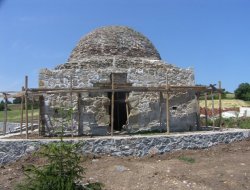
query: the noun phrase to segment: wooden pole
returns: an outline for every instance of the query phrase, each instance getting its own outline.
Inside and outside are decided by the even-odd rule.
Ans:
[[[21,113],[20,126],[20,134],[22,134],[22,132],[23,128],[22,130],[23,124],[23,109],[24,111],[23,106],[24,101],[24,97],[22,94],[21,101]],[[22,91],[24,91],[24,87],[22,87]]]
[[[221,81],[218,82],[219,90],[219,123],[220,131],[222,128],[221,124],[222,116],[222,107],[221,92]]]
[[[81,101],[82,103],[81,98],[81,93],[78,93],[78,102],[77,100],[78,104],[78,135],[83,135],[83,126],[81,118],[82,112],[82,110]]]
[[[28,96],[27,92],[28,88],[28,76],[25,76],[25,108],[26,122],[26,139],[28,139]]]
[[[34,127],[34,98],[32,95],[32,99],[31,110],[31,130],[33,133]]]
[[[38,116],[38,136],[41,136],[41,111],[40,104],[41,106],[40,100],[40,96],[39,98],[39,108],[38,113],[39,111]]]
[[[126,114],[127,114],[127,121],[129,120],[128,93],[126,93]],[[129,123],[127,122],[127,123]]]
[[[214,129],[215,126],[214,113],[214,97],[213,90],[211,90],[211,94],[212,106],[212,114],[213,128],[214,131],[215,127]]]
[[[39,96],[39,113],[40,119],[39,117],[40,123],[40,128],[39,132],[40,130],[40,135],[43,136],[45,135],[45,127],[46,123],[45,118],[45,109],[44,102],[44,98],[43,96]]]
[[[162,98],[163,96],[161,91],[159,94],[160,98],[159,96],[159,103],[160,115],[159,119],[160,127],[161,129],[162,125]]]
[[[3,135],[6,135],[7,121],[7,115],[8,107],[7,103],[8,103],[7,95],[8,94],[4,93],[4,101],[5,99],[4,108],[4,122],[3,131]]]
[[[166,75],[166,85],[167,89],[166,98],[166,122],[167,134],[170,134],[170,117],[169,102],[169,89],[168,78]]]
[[[207,128],[208,126],[208,117],[207,108],[208,110],[207,105],[207,91],[205,94],[205,124]]]
[[[70,77],[70,102],[71,110],[70,108],[71,112],[71,135],[73,138],[73,131],[74,133],[73,129],[74,131],[73,122],[73,99],[72,95],[73,97],[72,90],[73,86],[72,75]]]
[[[111,136],[113,136],[114,128],[114,90],[113,92],[114,88],[114,75],[112,72],[111,76],[112,88],[112,93],[111,108]]]
[[[199,98],[200,94],[197,92],[196,91],[196,96],[197,110],[197,129],[200,129],[200,109]]]

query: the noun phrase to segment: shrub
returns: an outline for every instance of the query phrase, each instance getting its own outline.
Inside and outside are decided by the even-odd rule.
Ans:
[[[38,155],[44,158],[48,161],[48,164],[41,166],[37,166],[31,165],[25,168],[25,174],[27,177],[25,183],[18,185],[16,189],[25,190],[46,190],[50,189],[57,190],[66,190],[85,189],[77,182],[82,178],[82,174],[84,174],[84,168],[80,166],[81,157],[77,151],[80,145],[79,143],[77,144],[67,143],[61,140],[60,142],[55,142],[44,145],[42,147],[38,154]]]
[[[101,190],[103,185],[100,183],[92,183],[83,186],[80,182],[83,176],[85,170],[80,164],[82,160],[78,150],[79,150],[83,143],[72,143],[63,141],[64,127],[70,120],[70,112],[73,110],[64,110],[62,109],[61,113],[65,116],[65,120],[60,120],[62,121],[61,125],[60,142],[54,142],[42,145],[40,151],[36,153],[39,157],[46,158],[47,164],[43,166],[28,165],[25,169],[25,174],[27,177],[24,181],[24,183],[17,185],[16,189],[21,190]]]
[[[250,101],[250,84],[248,83],[241,83],[237,89],[235,91],[235,96],[238,100],[239,99],[246,101]]]

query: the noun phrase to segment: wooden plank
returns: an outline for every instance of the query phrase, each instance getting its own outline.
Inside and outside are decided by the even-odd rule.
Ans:
[[[115,94],[114,89],[114,79],[113,81],[114,77],[113,79],[114,76],[112,72],[111,76],[112,84],[112,93],[111,108],[111,136],[113,136],[114,128],[114,92]]]
[[[28,86],[28,76],[25,76],[25,112],[26,120],[25,118],[26,122],[26,139],[28,139],[28,96],[27,92]]]
[[[96,87],[86,88],[81,88],[63,89],[56,88],[46,89],[29,89],[30,92],[41,92],[46,93],[44,92],[51,93],[69,93],[70,91],[75,92],[118,92],[128,92],[132,91],[147,92],[161,92],[159,91],[166,92],[172,92],[185,91],[189,89],[193,89],[197,91],[202,91],[207,89],[207,87],[195,86],[169,86],[169,88],[167,90],[164,86],[154,87],[123,87],[118,86],[115,88],[114,84],[112,88],[100,88]]]

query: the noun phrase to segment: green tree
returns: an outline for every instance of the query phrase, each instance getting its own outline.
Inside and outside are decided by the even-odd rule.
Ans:
[[[22,184],[17,185],[16,189],[21,190],[101,190],[103,186],[101,183],[91,183],[87,185],[83,185],[79,182],[83,177],[85,169],[80,164],[82,160],[81,154],[79,152],[83,144],[81,143],[67,142],[63,141],[64,129],[64,125],[67,125],[70,121],[70,112],[73,110],[64,111],[62,108],[59,114],[65,118],[62,120],[58,119],[61,124],[60,142],[53,142],[43,145],[39,152],[35,154],[46,159],[48,164],[41,166],[37,166],[31,165],[25,168],[25,174],[27,177]]]
[[[241,83],[235,91],[234,94],[235,92],[235,96],[238,100],[239,99],[246,101],[250,101],[250,84],[248,83]]]
[[[21,104],[21,97],[18,97],[13,100],[13,104]]]

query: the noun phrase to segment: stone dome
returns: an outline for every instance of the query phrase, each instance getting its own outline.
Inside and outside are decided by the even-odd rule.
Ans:
[[[154,46],[150,41],[150,40],[140,33],[128,27],[122,26],[105,26],[107,27],[102,27],[95,30],[91,32],[82,38],[77,45],[73,50],[68,60],[69,62],[76,61],[93,56],[112,56],[131,57],[131,58],[135,57],[161,60],[160,56],[158,52]]]

